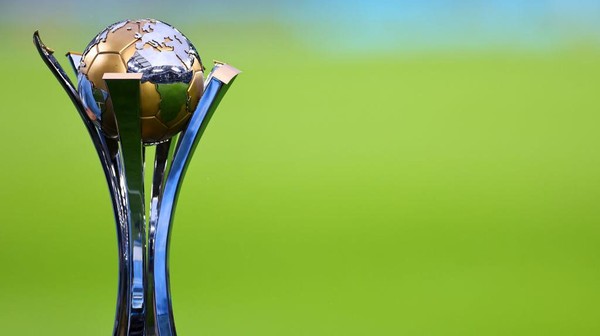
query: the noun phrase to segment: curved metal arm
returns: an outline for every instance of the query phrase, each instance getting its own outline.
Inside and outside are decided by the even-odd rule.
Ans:
[[[215,110],[240,70],[224,64],[217,64],[209,76],[205,91],[187,127],[180,136],[173,162],[167,178],[159,207],[157,226],[152,239],[154,243],[154,253],[153,268],[154,272],[155,312],[157,332],[159,336],[174,336],[176,333],[171,303],[168,264],[168,255],[171,227],[177,199],[185,173],[193,153]]]
[[[127,222],[121,189],[121,181],[117,172],[121,169],[118,157],[118,144],[116,140],[104,137],[89,119],[86,114],[85,109],[73,84],[59,63],[53,55],[53,51],[44,45],[37,31],[33,34],[33,41],[42,59],[64,89],[74,105],[88,131],[101,162],[109,189],[114,214],[117,225],[117,233],[119,260],[119,279],[117,301],[117,309],[114,330],[114,335],[127,335],[129,314],[126,300],[128,269],[126,260],[128,248],[127,233]]]

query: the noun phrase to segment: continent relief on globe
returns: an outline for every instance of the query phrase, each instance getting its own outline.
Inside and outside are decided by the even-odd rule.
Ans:
[[[140,89],[140,111],[142,140],[146,143],[158,143],[167,139],[178,133],[186,124],[196,107],[203,92],[203,66],[195,48],[183,34],[168,24],[153,19],[129,20],[115,23],[96,36],[84,51],[78,70],[78,90],[89,117],[110,137],[118,136],[111,98],[102,76],[106,73],[121,73],[130,72],[143,74]]]

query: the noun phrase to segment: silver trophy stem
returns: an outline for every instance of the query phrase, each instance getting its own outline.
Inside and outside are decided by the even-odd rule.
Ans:
[[[144,157],[140,123],[140,81],[143,74],[114,74],[106,73],[103,78],[106,82],[113,105],[119,137],[120,151],[120,159],[122,163],[122,168],[119,172],[123,184],[121,192],[125,197],[127,216],[127,231],[120,234],[127,235],[128,247],[126,262],[130,270],[128,274],[127,309],[129,313],[129,335],[136,334],[142,335],[145,327],[145,287],[146,283],[145,274],[146,264],[145,251],[146,245],[144,191]]]
[[[156,151],[152,183],[147,238],[146,231],[144,185],[144,147],[141,136],[140,113],[140,84],[141,74],[127,73],[108,73],[103,76],[110,93],[117,124],[119,139],[107,138],[90,120],[74,86],[50,50],[44,45],[36,32],[34,36],[34,42],[43,60],[69,95],[88,131],[102,164],[109,189],[117,226],[117,236],[119,252],[119,276],[117,309],[113,334],[117,336],[139,335],[144,336],[176,336],[169,285],[168,254],[171,228],[177,199],[185,173],[193,153],[211,117],[239,71],[229,65],[217,63],[208,77],[204,92],[197,107],[175,146],[175,137],[156,146]],[[68,56],[74,70],[80,55],[71,52]]]
[[[157,145],[156,146],[155,159],[150,204],[150,214],[148,230],[148,239],[147,254],[148,258],[147,267],[147,280],[146,296],[148,311],[146,317],[146,336],[152,336],[156,335],[155,327],[156,323],[154,305],[155,307],[154,288],[154,273],[153,269],[154,255],[154,239],[159,212],[159,205],[164,185],[165,177],[173,157],[174,149],[175,137]]]

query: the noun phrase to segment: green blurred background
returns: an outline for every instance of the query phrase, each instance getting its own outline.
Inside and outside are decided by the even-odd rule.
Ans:
[[[117,255],[115,226],[102,170],[86,131],[66,95],[40,59],[30,40],[36,28],[66,67],[65,51],[82,51],[92,37],[109,24],[124,18],[155,17],[177,26],[194,42],[209,69],[211,59],[224,60],[244,70],[213,118],[190,167],[180,196],[172,239],[171,278],[176,323],[180,335],[345,335],[600,335],[600,131],[600,23],[600,4],[590,1],[355,1],[161,2],[157,1],[47,2],[30,0],[0,3],[2,97],[0,195],[2,222],[0,229],[0,335],[109,335],[112,331],[117,285]]]

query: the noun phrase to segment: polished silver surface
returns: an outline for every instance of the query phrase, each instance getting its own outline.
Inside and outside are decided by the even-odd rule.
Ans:
[[[145,228],[144,177],[143,147],[139,122],[140,101],[131,97],[140,97],[140,84],[141,74],[105,74],[103,78],[106,83],[112,98],[119,136],[119,159],[122,164],[119,174],[124,187],[121,192],[124,196],[125,203],[128,247],[127,264],[130,270],[128,274],[127,309],[130,313],[129,320],[129,334],[142,334],[145,327],[145,313],[144,290],[146,281],[144,276],[146,265],[145,250]]]
[[[119,172],[121,168],[118,151],[119,147],[116,140],[104,137],[87,116],[85,108],[73,84],[59,63],[53,55],[53,51],[44,45],[37,31],[33,35],[34,44],[43,60],[53,74],[57,79],[71,100],[80,116],[89,134],[101,162],[109,190],[117,229],[117,237],[119,261],[119,276],[116,313],[114,329],[114,335],[127,335],[128,322],[130,314],[127,308],[127,280],[130,269],[127,264],[128,246],[125,203],[122,191],[123,186]]]
[[[138,42],[136,42],[136,52],[131,59],[127,61],[128,72],[139,72],[144,74],[143,81],[149,80],[155,83],[168,83],[176,81],[188,83],[192,78],[193,72],[186,69],[191,69],[195,60],[194,56],[199,57],[197,52],[189,40],[180,32],[175,28],[168,24],[157,20],[150,20],[143,23]],[[153,52],[153,48],[161,48],[164,47],[170,49],[162,51],[159,53]],[[147,45],[152,48],[146,48]]]
[[[140,135],[140,83],[143,79],[143,73],[104,74],[104,78],[113,103],[118,131],[118,137],[113,139],[105,136],[89,117],[90,107],[83,103],[77,90],[53,55],[51,50],[44,45],[36,32],[34,36],[34,42],[43,60],[70,97],[91,137],[103,167],[110,193],[116,222],[119,257],[119,281],[117,297],[117,309],[113,334],[118,336],[131,335],[149,335],[167,336],[176,335],[169,286],[168,255],[171,231],[177,199],[185,174],[193,153],[211,117],[239,71],[226,64],[216,64],[206,82],[205,91],[184,131],[177,136],[153,147],[145,147]],[[149,218],[145,218],[144,164],[145,150],[155,149],[155,158],[153,166]],[[71,64],[75,64],[77,54],[69,52],[68,57]],[[161,31],[148,26],[149,31]],[[112,26],[108,29],[117,29],[120,27]]]
[[[68,52],[66,55],[74,72],[77,73],[78,70],[77,69],[80,63],[83,55],[75,52]]]
[[[159,335],[176,335],[176,331],[173,316],[169,284],[169,278],[168,255],[170,239],[170,235],[177,198],[182,185],[183,179],[193,153],[215,110],[239,71],[231,66],[222,64],[216,64],[208,78],[205,91],[187,127],[180,136],[171,167],[169,171],[162,195],[162,199],[159,203],[159,211],[157,225],[152,238],[154,248],[153,252],[154,290],[156,324]],[[236,74],[228,80],[229,84],[225,84],[217,77],[226,69]]]
[[[172,138],[163,143],[156,145],[154,169],[150,202],[150,215],[148,229],[148,239],[147,252],[148,258],[146,275],[147,279],[146,296],[147,304],[150,310],[147,314],[146,323],[146,329],[147,335],[156,335],[155,303],[154,280],[154,240],[159,213],[159,207],[163,190],[165,178],[173,158],[176,138]]]

